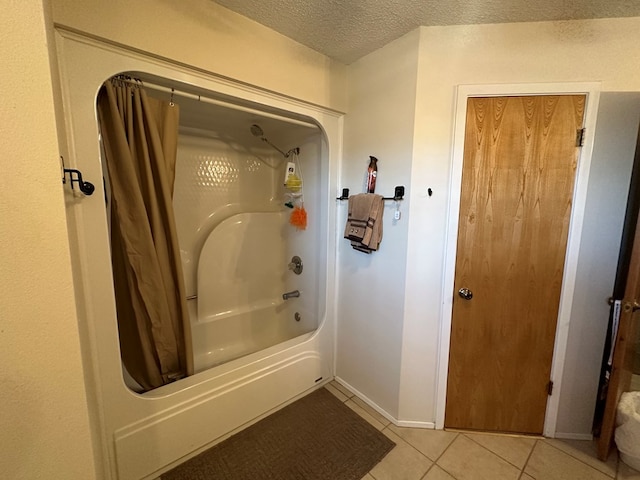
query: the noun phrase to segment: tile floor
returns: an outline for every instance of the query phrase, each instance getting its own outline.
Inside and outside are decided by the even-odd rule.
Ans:
[[[640,473],[618,461],[617,453],[613,452],[606,463],[597,460],[592,442],[507,436],[473,433],[465,433],[396,427],[340,384],[334,381],[325,386],[329,391],[396,443],[396,447],[361,480],[612,480],[640,480]]]

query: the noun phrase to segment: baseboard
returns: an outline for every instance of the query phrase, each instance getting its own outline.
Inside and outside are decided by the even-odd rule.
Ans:
[[[433,422],[406,421],[404,421],[398,420],[395,424],[400,427],[414,428],[429,429],[435,429],[435,423]]]
[[[355,395],[376,411],[378,413],[398,427],[430,429],[435,429],[435,422],[405,421],[399,420],[391,415],[369,398],[340,377],[336,376],[335,381],[337,382]]]
[[[589,441],[593,440],[593,436],[592,434],[588,434],[570,433],[556,432],[553,438],[559,439],[576,440],[585,440]]]
[[[385,418],[393,423],[397,425],[398,420],[391,415],[383,409],[361,392],[359,391],[343,379],[336,376],[334,381],[336,381],[366,403],[368,405]]]

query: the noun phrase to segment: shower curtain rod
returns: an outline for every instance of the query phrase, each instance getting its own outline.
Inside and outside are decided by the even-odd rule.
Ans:
[[[294,119],[248,107],[246,107],[200,95],[187,92],[170,87],[161,86],[144,80],[129,78],[115,77],[117,80],[167,93],[173,96],[176,95],[214,105],[230,108],[236,110],[282,121],[309,128],[319,128],[314,124]]]

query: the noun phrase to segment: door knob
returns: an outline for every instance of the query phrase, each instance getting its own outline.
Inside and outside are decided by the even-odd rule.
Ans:
[[[471,290],[465,287],[459,289],[458,294],[460,297],[466,300],[471,300],[473,296],[473,294]]]

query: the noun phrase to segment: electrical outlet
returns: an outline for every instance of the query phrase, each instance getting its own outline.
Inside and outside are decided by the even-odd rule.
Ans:
[[[394,218],[395,220],[399,220],[401,217],[401,212],[398,210],[397,209],[394,213]]]

